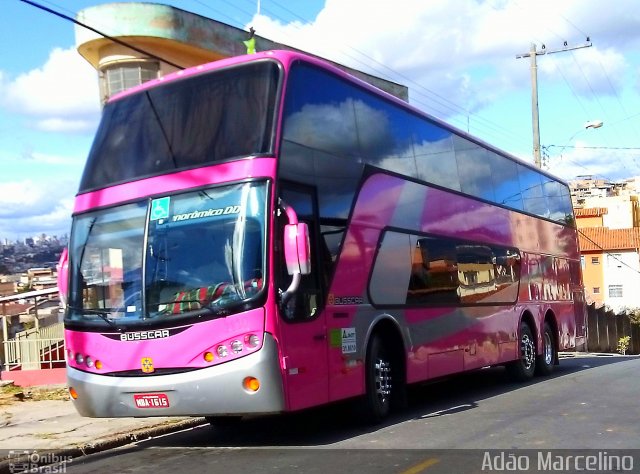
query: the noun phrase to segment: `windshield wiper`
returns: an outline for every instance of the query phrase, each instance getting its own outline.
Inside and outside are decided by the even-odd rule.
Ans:
[[[174,300],[158,303],[158,306],[166,305],[166,309],[158,312],[157,314],[165,317],[178,316],[200,316],[210,314],[222,317],[230,314],[228,308],[220,306],[219,298],[213,301],[209,302],[201,300]],[[181,303],[197,303],[200,307],[187,308],[183,311],[174,312],[168,309],[172,307],[172,306]]]
[[[120,332],[122,332],[122,328],[121,328],[108,316],[111,312],[104,310],[93,309],[76,307],[72,306],[67,306],[71,310],[81,312],[83,313],[94,314],[98,316],[108,324],[115,329]]]

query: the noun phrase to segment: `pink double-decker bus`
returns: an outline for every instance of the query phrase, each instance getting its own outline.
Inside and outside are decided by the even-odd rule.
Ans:
[[[68,287],[65,326],[69,388],[79,413],[88,417],[205,416],[212,422],[230,417],[287,412],[363,396],[366,416],[379,421],[404,397],[406,385],[487,366],[502,365],[519,381],[550,373],[558,362],[558,351],[574,348],[584,340],[584,306],[577,239],[568,187],[561,181],[438,120],[316,58],[292,52],[272,51],[227,59],[175,73],[121,94],[109,100],[87,161],[75,203],[66,274],[60,288]]]

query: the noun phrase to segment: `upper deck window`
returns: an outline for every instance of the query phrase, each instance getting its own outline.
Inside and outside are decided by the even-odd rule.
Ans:
[[[83,174],[80,186],[81,193],[115,184],[182,169],[204,166],[231,159],[272,152],[278,86],[280,74],[278,65],[272,61],[265,60],[245,64],[175,80],[124,97],[107,104]]]
[[[563,224],[574,225],[570,193],[566,184],[485,144],[396,102],[377,94],[328,71],[299,61],[292,66],[288,81],[283,118],[282,147],[279,172],[281,177],[318,187],[320,214],[328,218],[346,218],[366,164],[486,201],[498,205]]]

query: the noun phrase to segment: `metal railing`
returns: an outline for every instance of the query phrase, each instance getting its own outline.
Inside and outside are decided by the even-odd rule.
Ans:
[[[14,370],[30,370],[60,368],[65,367],[65,352],[63,334],[64,330],[63,323],[57,323],[39,328],[38,301],[41,297],[49,298],[58,292],[58,288],[47,289],[0,297],[3,348],[3,352],[0,356],[0,368],[7,371]],[[9,339],[9,326],[10,318],[6,313],[6,304],[17,301],[22,299],[34,300],[33,314],[36,327],[16,333],[13,339]]]
[[[65,366],[65,355],[64,340],[61,338],[41,338],[31,339],[14,339],[3,342],[6,359],[4,363],[4,370],[8,371],[15,370],[31,370],[61,368]]]
[[[61,321],[47,326],[29,329],[15,333],[14,339],[19,340],[48,339],[63,339],[64,335],[64,325]]]

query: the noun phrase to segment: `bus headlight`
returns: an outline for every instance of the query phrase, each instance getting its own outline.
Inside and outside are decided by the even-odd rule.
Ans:
[[[219,357],[223,358],[227,356],[228,355],[228,351],[226,346],[222,345],[219,345],[216,350]]]
[[[260,341],[257,335],[253,334],[245,336],[245,344],[250,348],[254,348],[258,346],[260,342]]]
[[[243,348],[243,344],[238,340],[235,340],[231,342],[231,347],[232,351],[236,354],[242,352]]]

